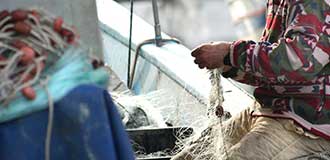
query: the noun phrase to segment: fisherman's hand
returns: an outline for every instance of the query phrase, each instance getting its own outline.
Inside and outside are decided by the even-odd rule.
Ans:
[[[231,69],[231,66],[225,65],[224,64],[224,58],[228,53],[229,55],[230,47],[231,43],[227,42],[209,42],[211,43],[206,43],[199,46],[194,49],[193,50],[191,54],[195,58],[194,62],[202,69],[206,67],[208,69],[223,68],[224,73],[225,72]]]

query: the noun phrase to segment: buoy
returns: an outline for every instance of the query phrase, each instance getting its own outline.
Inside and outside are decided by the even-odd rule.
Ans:
[[[35,10],[31,10],[30,13],[32,15],[36,18],[38,19],[36,20],[40,20],[40,16],[39,12],[38,12]]]
[[[21,91],[21,92],[26,98],[30,100],[34,100],[36,97],[36,93],[34,89],[31,87],[30,86],[23,88]]]
[[[61,33],[63,22],[63,21],[62,17],[59,17],[55,19],[54,22],[53,26],[54,30],[58,32],[59,33]]]
[[[11,14],[12,20],[17,21],[22,21],[28,18],[28,12],[23,10],[17,9],[19,10],[15,10],[11,12]]]
[[[73,44],[75,40],[75,36],[73,32],[67,29],[62,28],[64,29],[61,30],[61,34],[63,38],[66,38],[66,40],[69,44]]]
[[[0,13],[0,20],[2,20],[6,17],[10,15],[9,11],[5,10],[1,12]]]
[[[35,53],[34,50],[29,47],[25,47],[27,46],[23,47],[19,50],[24,54],[21,56],[20,62],[23,64],[27,64],[32,61],[35,57]]]
[[[32,29],[31,26],[24,22],[20,21],[18,22],[16,22],[14,26],[14,30],[19,33],[25,35],[29,35]]]

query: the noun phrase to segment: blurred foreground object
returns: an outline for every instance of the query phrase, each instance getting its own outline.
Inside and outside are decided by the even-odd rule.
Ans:
[[[120,117],[108,92],[102,88],[107,88],[108,82],[108,72],[103,66],[103,62],[92,56],[88,49],[82,47],[82,43],[77,40],[77,35],[72,26],[67,26],[61,17],[54,17],[40,10],[20,10],[0,12],[0,54],[1,58],[0,65],[0,142],[0,159],[4,160],[19,159],[30,159],[39,160],[60,159],[64,160],[79,159],[90,159],[99,160],[108,159],[119,160],[123,159],[133,160],[134,156],[126,133],[122,125]]]
[[[50,94],[53,100],[57,100],[64,96],[68,91],[80,84],[98,84],[104,86],[107,84],[108,75],[106,69],[97,67],[102,66],[102,62],[94,58],[93,59],[87,49],[81,48],[80,44],[77,39],[78,35],[74,31],[73,27],[65,25],[62,17],[54,17],[44,11],[38,10],[28,10],[19,9],[11,11],[5,10],[0,12],[0,122],[10,120],[42,109],[47,103],[47,98],[45,90],[40,84],[46,82]]]
[[[82,85],[73,89],[54,104],[54,118],[51,148],[50,149],[50,159],[55,160],[135,160],[130,142],[122,124],[120,117],[116,110],[116,108],[107,90],[91,85]],[[44,160],[44,141],[46,136],[46,132],[48,112],[46,109],[18,119],[6,122],[0,124],[0,160]]]

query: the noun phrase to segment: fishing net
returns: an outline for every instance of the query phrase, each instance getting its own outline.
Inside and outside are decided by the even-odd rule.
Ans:
[[[45,83],[53,99],[57,100],[65,95],[71,89],[75,86],[88,83],[105,84],[107,80],[106,71],[98,68],[103,64],[90,54],[87,49],[84,49],[78,40],[78,36],[75,31],[74,27],[66,25],[61,17],[56,17],[42,10],[31,9],[31,10],[18,9],[12,11],[4,10],[0,12],[0,122],[10,120],[43,108],[47,103],[47,94],[44,90]]]
[[[224,121],[226,117],[220,106],[222,105],[222,91],[220,83],[220,70],[212,70],[210,78],[212,87],[210,92],[208,113],[209,119],[209,124],[204,131],[196,135],[189,140],[178,145],[183,146],[183,150],[174,156],[172,160],[211,160],[234,159],[254,159],[258,160],[269,159],[279,160],[286,159],[297,159],[301,160],[306,159],[319,159],[326,160],[330,159],[329,153],[330,147],[330,142],[322,138],[310,135],[291,120],[287,119],[279,119],[264,117],[251,117],[252,110],[253,111],[261,109],[260,104],[256,102],[251,106],[228,120]]]
[[[210,78],[212,86],[209,98],[209,103],[206,112],[200,113],[204,115],[202,117],[200,114],[193,114],[194,110],[193,109],[197,104],[190,99],[193,98],[184,96],[185,90],[180,90],[183,92],[174,95],[172,90],[168,90],[164,89],[136,96],[132,96],[129,92],[116,93],[112,93],[114,100],[118,105],[118,108],[122,114],[123,123],[129,128],[167,127],[165,125],[173,124],[175,126],[181,126],[183,125],[193,127],[196,135],[192,137],[187,136],[186,131],[190,129],[185,127],[174,133],[177,141],[175,147],[148,154],[143,147],[136,143],[132,143],[138,158],[143,158],[163,156],[174,156],[184,148],[191,147],[191,144],[199,144],[199,147],[194,149],[190,154],[196,159],[210,159],[211,156],[214,156],[215,150],[220,149],[216,147],[225,146],[222,144],[213,143],[217,137],[216,133],[222,133],[219,127],[211,128],[214,126],[221,124],[224,119],[228,119],[230,116],[228,112],[223,111],[222,106],[223,99],[222,92],[223,94],[221,83],[221,70],[212,70],[210,73]],[[138,108],[145,112],[137,112]],[[178,117],[186,117],[183,119],[175,119]],[[199,106],[199,111],[204,106]],[[183,108],[187,108],[190,110],[183,110]],[[182,124],[186,119],[186,123]],[[201,118],[206,117],[205,113],[208,118]],[[215,131],[217,128],[219,132]],[[201,134],[199,130],[203,131]],[[201,138],[196,138],[197,137],[203,137]]]
[[[98,68],[104,64],[89,53],[87,49],[83,49],[77,38],[78,37],[73,28],[65,24],[61,17],[54,17],[44,11],[38,10],[28,10],[18,9],[10,12],[6,10],[0,12],[0,122],[5,122],[44,109],[49,105],[47,132],[45,143],[45,159],[50,160],[50,149],[54,107],[54,102],[60,99],[73,88],[81,84],[97,84],[103,87],[107,85],[108,76],[107,71],[103,68]]]
[[[118,104],[118,108],[122,115],[124,124],[134,122],[134,126],[125,126],[131,128],[138,128],[142,126],[148,126],[149,124],[153,124],[152,127],[164,127],[164,124],[171,126],[185,126],[193,127],[195,131],[204,127],[207,122],[206,111],[207,109],[204,104],[194,97],[187,92],[187,89],[183,88],[182,90],[181,86],[167,86],[165,87],[160,87],[160,89],[146,93],[141,93],[138,95],[133,95],[133,93],[127,90],[123,89],[119,89],[111,92],[112,96],[114,100]],[[110,87],[110,90],[117,87],[121,82],[113,83],[117,79],[112,77],[111,81],[115,87]],[[141,122],[133,120],[134,119],[139,119],[138,115],[148,118],[143,118]],[[141,109],[145,112],[142,114],[134,114]],[[149,119],[150,123],[139,123]]]
[[[178,142],[178,144],[181,148],[183,150],[174,157],[174,159],[183,159],[206,160],[204,159],[211,160],[216,160],[226,155],[225,143],[221,137],[223,137],[223,129],[222,124],[224,120],[230,118],[230,113],[223,110],[222,104],[224,100],[223,93],[223,89],[221,83],[221,69],[215,69],[213,70],[209,70],[210,76],[211,88],[209,96],[209,101],[207,110],[208,124],[203,127],[207,127],[200,131],[202,132],[197,133],[192,137],[183,140]]]
[[[8,104],[10,100],[14,98],[19,90],[27,99],[34,100],[36,95],[34,90],[31,86],[38,81],[41,73],[45,66],[48,54],[56,54],[57,58],[61,57],[59,50],[63,50],[67,43],[68,42],[73,43],[75,36],[72,30],[65,28],[64,29],[66,33],[61,35],[56,33],[56,30],[60,32],[63,20],[59,19],[53,20],[44,16],[36,11],[16,10],[11,12],[3,11],[0,14],[0,24],[1,30],[0,34],[1,42],[0,44],[1,48],[1,73],[0,96],[0,103],[4,104]],[[56,27],[53,31],[53,26]],[[63,39],[67,39],[67,42]],[[56,57],[54,56],[54,61]]]
[[[146,142],[142,142],[134,136],[132,137],[131,142],[137,158],[151,158],[167,158],[173,156],[179,152],[184,147],[180,144],[185,144],[192,132],[192,127],[196,130],[205,123],[205,118],[200,118],[206,116],[205,112],[202,114],[191,112],[195,105],[198,108],[203,108],[191,100],[192,97],[185,97],[188,96],[185,90],[180,90],[180,92],[173,94],[173,89],[161,89],[155,91],[149,92],[145,94],[135,95],[128,91],[118,92],[112,92],[112,96],[122,117],[123,124],[127,127],[125,128],[143,130],[154,130],[154,132],[149,132],[149,136],[154,133],[156,137],[149,138],[145,135]],[[163,130],[170,130],[174,126],[182,126],[180,127],[174,127],[173,132],[167,132]],[[188,108],[190,112],[187,111],[182,108]],[[152,147],[154,144],[159,144],[156,146]],[[162,138],[156,138],[161,135]],[[199,115],[202,117],[195,118]],[[178,109],[183,109],[183,110],[178,111]],[[153,148],[151,152],[151,148]]]
[[[150,100],[157,98],[162,91],[155,91],[144,95],[140,95],[134,96],[129,94],[114,92],[112,92],[112,97],[117,105],[118,110],[121,115],[123,123],[125,127],[130,129],[133,128],[157,128],[166,127],[165,121],[159,110],[156,109],[155,104]]]

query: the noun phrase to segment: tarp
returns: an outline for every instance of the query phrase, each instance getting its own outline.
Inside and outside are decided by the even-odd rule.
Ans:
[[[127,134],[124,129],[119,116],[108,92],[98,87],[87,85],[83,85],[72,90],[63,98],[59,101],[55,103],[54,110],[54,120],[51,141],[51,149],[50,154],[52,160],[83,160],[87,159],[92,160],[133,160],[134,156]],[[48,119],[48,109],[25,116],[21,118],[0,124],[0,160],[40,160],[45,158],[45,145],[46,131]]]

